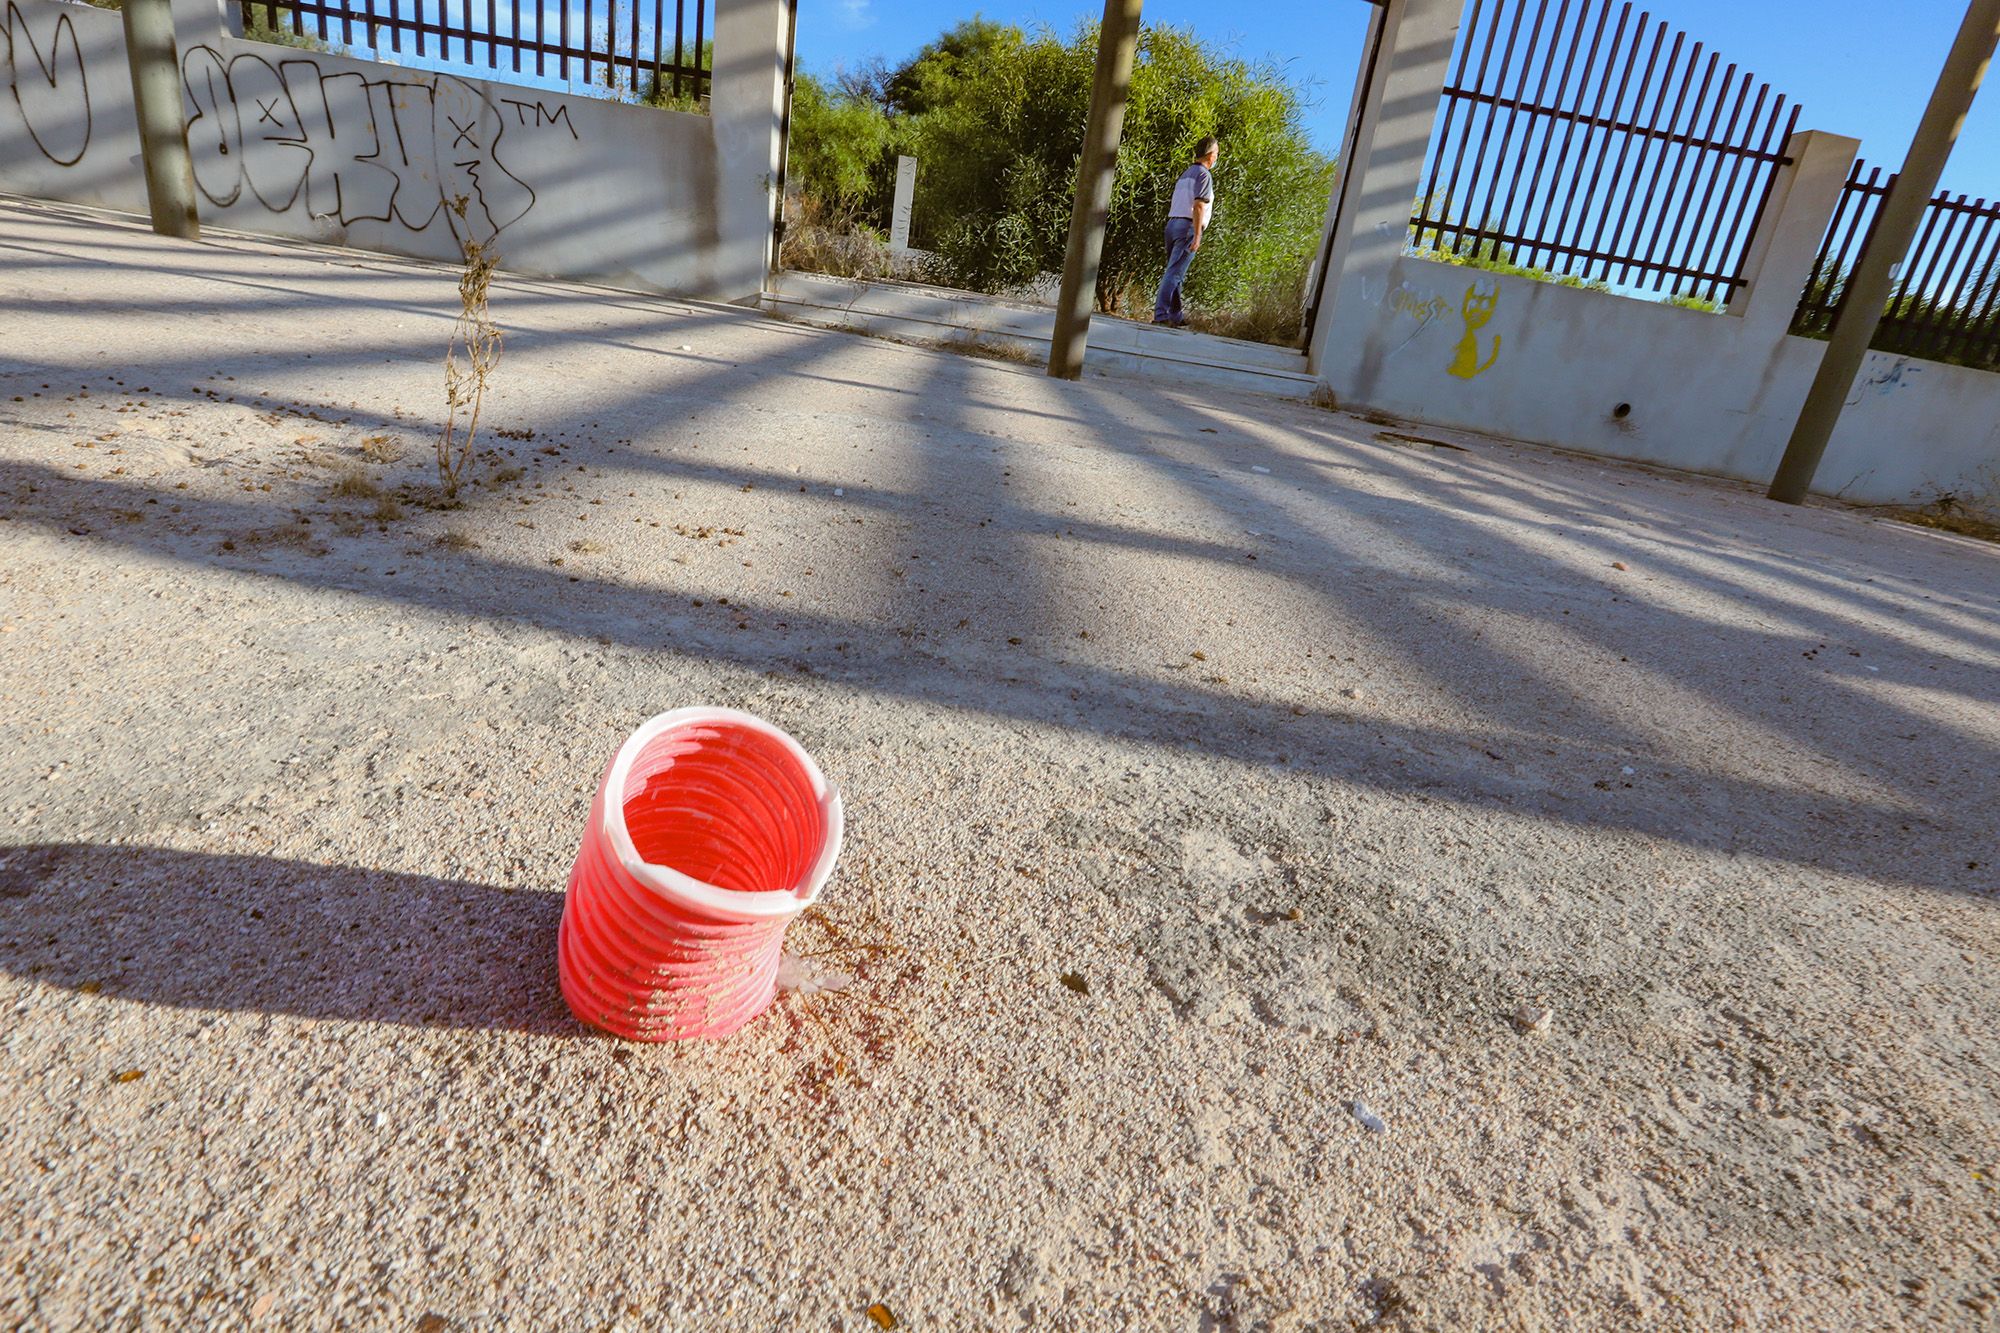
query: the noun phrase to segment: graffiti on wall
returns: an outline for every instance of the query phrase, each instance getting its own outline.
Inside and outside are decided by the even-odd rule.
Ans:
[[[69,14],[57,14],[39,39],[19,6],[9,0],[6,9],[6,72],[10,91],[30,139],[49,162],[66,167],[78,164],[88,149],[92,126],[90,99],[81,46]]]
[[[1474,378],[1492,366],[1500,350],[1501,334],[1492,334],[1492,348],[1485,361],[1480,363],[1478,331],[1489,321],[1497,306],[1498,287],[1488,283],[1482,291],[1482,284],[1476,281],[1467,287],[1459,309],[1465,325],[1463,335],[1456,346],[1454,356],[1447,369],[1450,374],[1465,379]]]
[[[536,194],[502,159],[508,118],[473,86],[450,76],[397,74],[375,79],[358,72],[326,73],[309,57],[273,62],[248,51],[228,59],[207,45],[190,48],[181,65],[190,113],[187,129],[197,187],[210,205],[226,209],[248,195],[270,212],[284,214],[297,208],[345,226],[364,221],[391,223],[422,233],[441,217],[456,236],[460,225],[453,201],[464,198],[466,236],[487,245],[532,209]],[[564,109],[549,117],[536,102],[534,124],[558,122],[576,136]]]

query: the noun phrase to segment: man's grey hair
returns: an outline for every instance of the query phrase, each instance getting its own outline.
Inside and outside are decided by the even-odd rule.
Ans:
[[[1200,139],[1195,147],[1193,157],[1198,160],[1205,157],[1219,149],[1219,141],[1215,136],[1209,135]]]

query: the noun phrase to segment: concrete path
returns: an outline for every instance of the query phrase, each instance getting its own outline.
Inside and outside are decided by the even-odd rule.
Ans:
[[[1742,488],[1248,398],[1181,396],[784,325],[744,312],[510,279],[491,298],[508,338],[465,507],[422,507],[456,291],[448,270],[228,237],[171,245],[126,220],[8,202],[0,216],[0,1236],[0,1309],[20,1327],[865,1328],[877,1302],[906,1328],[1851,1327],[1995,1319],[2000,991],[2000,549],[1831,508],[1781,509]],[[573,1024],[554,984],[554,926],[591,789],[618,739],[650,713],[695,701],[750,707],[799,735],[848,795],[850,849],[793,947],[854,976],[843,994],[793,996],[727,1043],[638,1048]]]

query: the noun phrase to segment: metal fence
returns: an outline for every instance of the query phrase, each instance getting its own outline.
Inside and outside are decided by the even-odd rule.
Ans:
[[[417,0],[240,0],[246,33],[259,27],[400,56],[404,54],[486,70],[578,81],[657,100],[698,100],[705,94],[711,71],[704,31],[706,0],[526,0]]]
[[[1414,248],[1544,271],[1565,279],[1722,304],[1744,283],[1743,261],[1798,117],[1799,107],[1697,41],[1619,0],[1473,0],[1446,90],[1426,183],[1412,219]]]
[[[1910,250],[1904,255],[1872,345],[1881,350],[1986,369],[2000,369],[2000,203],[1940,191],[1930,200]],[[1896,177],[1857,159],[1849,174],[1794,317],[1792,332],[1825,337],[1844,302],[1848,277],[1872,238],[1883,200]]]

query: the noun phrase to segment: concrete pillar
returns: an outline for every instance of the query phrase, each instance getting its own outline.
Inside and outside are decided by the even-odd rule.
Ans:
[[[1351,397],[1375,375],[1358,351],[1365,343],[1363,332],[1375,315],[1367,299],[1380,302],[1403,250],[1463,8],[1463,0],[1387,0],[1373,78],[1365,89],[1348,162],[1341,164],[1342,175],[1353,179],[1335,182],[1343,203],[1327,252],[1326,290],[1308,354],[1309,369],[1342,400]]]
[[[1787,332],[1859,146],[1859,140],[1822,131],[1798,131],[1786,142],[1785,153],[1793,162],[1780,169],[1745,255],[1744,275],[1748,283],[1729,304],[1726,314],[1742,318],[1745,328],[1773,342]]]
[[[788,34],[788,7],[784,0],[716,0],[710,109],[717,164],[719,243],[710,281],[711,295],[730,301],[753,301],[762,291],[772,266]]]

